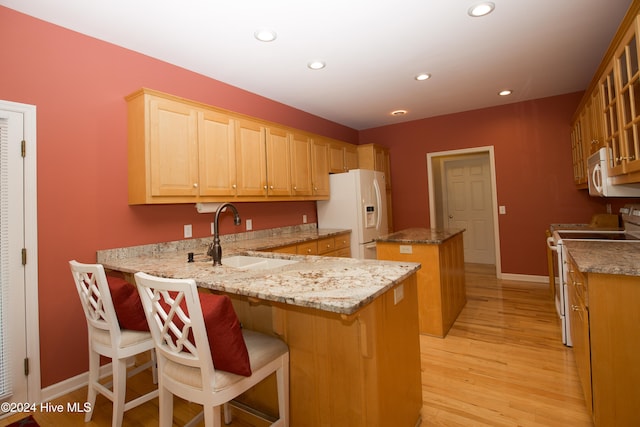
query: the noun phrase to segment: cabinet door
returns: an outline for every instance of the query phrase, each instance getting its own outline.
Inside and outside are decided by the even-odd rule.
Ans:
[[[619,85],[619,102],[621,126],[621,148],[619,152],[619,156],[614,159],[617,164],[621,164],[625,173],[640,170],[639,152],[640,130],[640,76],[638,60],[638,50],[636,34],[636,26],[634,23],[626,34],[621,46],[616,53],[616,69]]]
[[[198,123],[200,196],[236,196],[236,156],[234,132],[235,121],[229,116],[212,111],[204,111],[199,113]]]
[[[259,123],[243,119],[238,119],[235,128],[236,162],[237,196],[267,196],[266,170],[265,131],[264,127]]]
[[[609,166],[609,175],[612,176],[622,174],[623,170],[621,161],[622,153],[621,137],[618,122],[618,110],[617,106],[618,98],[618,94],[614,77],[613,63],[605,72],[603,77],[600,82],[600,90],[602,98],[602,107],[605,135],[605,144],[611,149],[607,152],[611,157],[607,159]]]
[[[329,144],[320,140],[313,140],[312,145],[312,173],[313,195],[321,197],[329,197]]]
[[[578,374],[581,382],[587,408],[592,411],[591,357],[589,325],[589,314],[585,302],[587,282],[586,284],[586,277],[579,272],[574,262],[569,259],[569,281],[568,286],[570,327],[574,353]]]
[[[345,170],[348,171],[354,169],[359,169],[359,163],[357,146],[350,144],[346,144],[344,150]]]
[[[301,134],[290,133],[291,163],[292,194],[295,196],[309,196],[313,194],[312,183],[311,152],[311,139],[305,135]]]
[[[344,145],[337,141],[331,141],[329,144],[329,171],[332,173],[341,173],[346,171],[345,158],[345,150]]]
[[[266,128],[266,151],[267,173],[267,186],[268,184],[267,194],[271,196],[291,196],[291,158],[288,134],[286,130],[275,128]]]
[[[150,96],[149,103],[149,146],[150,158],[149,163],[151,196],[198,196],[198,157],[197,124],[197,110],[186,105],[170,100]]]

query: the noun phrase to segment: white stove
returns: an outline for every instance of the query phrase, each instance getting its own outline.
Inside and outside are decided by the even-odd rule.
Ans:
[[[586,224],[574,226],[557,226],[554,230],[551,237],[547,238],[547,244],[551,250],[557,253],[558,276],[555,281],[555,306],[562,323],[562,340],[565,345],[572,346],[570,330],[567,276],[567,259],[566,248],[563,242],[568,241],[626,242],[640,242],[640,205],[627,205],[619,210],[625,228],[617,229],[599,229],[590,227]]]

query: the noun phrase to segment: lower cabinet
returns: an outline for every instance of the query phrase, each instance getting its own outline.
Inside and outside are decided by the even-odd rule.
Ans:
[[[230,295],[241,322],[247,328],[278,336],[288,344],[290,355],[290,426],[330,426],[368,427],[419,426],[422,401],[420,354],[417,320],[416,275],[411,275],[352,315],[347,315]],[[273,376],[240,397],[240,401],[273,416],[277,415],[277,403],[274,398],[275,382]],[[398,287],[404,296],[400,301],[395,301]]]
[[[569,312],[571,335],[573,342],[573,346],[574,356],[585,399],[585,403],[590,413],[593,411],[592,403],[591,362],[591,352],[589,326],[589,314],[586,301],[587,289],[587,285],[586,277],[580,273],[574,263],[570,261],[568,282]]]
[[[459,233],[439,244],[411,243],[411,254],[402,248],[405,244],[380,241],[376,242],[377,258],[381,260],[412,262],[421,263],[422,267],[417,273],[418,292],[419,328],[421,334],[445,337],[466,303],[466,288],[464,270],[463,233]]]
[[[640,358],[640,295],[640,276],[633,276],[579,272],[573,259],[569,256],[570,286],[570,316],[574,345],[573,349],[579,374],[584,390],[587,407],[591,406],[595,426],[635,426],[640,425]]]
[[[309,241],[301,243],[282,246],[267,250],[271,252],[304,255],[317,255],[337,257],[351,257],[350,246],[350,232],[346,232],[337,235]]]

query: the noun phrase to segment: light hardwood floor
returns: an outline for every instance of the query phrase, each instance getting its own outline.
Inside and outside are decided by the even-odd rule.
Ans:
[[[538,283],[496,280],[494,268],[480,265],[466,265],[468,303],[445,339],[421,336],[422,375],[423,393],[422,426],[556,426],[589,427],[593,425],[584,403],[571,348],[562,346],[557,316],[546,285]],[[34,416],[41,426],[111,426],[111,403],[99,395],[92,422],[84,424],[82,414],[48,414],[37,412]],[[157,399],[125,413],[124,426],[156,426],[158,410]],[[200,410],[198,406],[175,399],[174,425],[182,425]],[[53,403],[84,402],[86,398],[86,388],[82,388]],[[131,394],[142,393],[150,380],[149,376],[130,382]],[[263,427],[264,423],[234,419],[233,427]],[[1,427],[19,418],[15,416],[0,421]]]

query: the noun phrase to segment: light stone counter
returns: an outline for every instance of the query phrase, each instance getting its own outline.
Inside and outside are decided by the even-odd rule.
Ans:
[[[609,241],[605,242],[591,241],[582,241],[564,240],[567,250],[574,259],[580,271],[586,273],[593,273],[610,274],[634,276],[640,276],[640,242],[625,242]]]
[[[420,269],[420,264],[409,262],[398,262],[315,256],[292,255],[253,251],[250,249],[265,249],[335,235],[349,230],[304,230],[299,232],[222,242],[223,258],[240,254],[263,257],[297,260],[297,263],[266,270],[241,270],[223,265],[214,267],[210,257],[206,257],[206,249],[212,238],[192,239],[182,241],[98,251],[97,259],[105,268],[128,273],[144,272],[161,277],[178,278],[193,278],[199,287],[270,301],[349,315],[354,313]],[[187,252],[194,252],[194,263],[187,262]]]
[[[404,230],[379,237],[375,240],[381,242],[419,244],[440,244],[456,235],[465,231],[464,229],[441,229],[419,228],[410,228]]]

